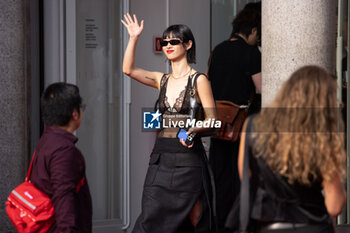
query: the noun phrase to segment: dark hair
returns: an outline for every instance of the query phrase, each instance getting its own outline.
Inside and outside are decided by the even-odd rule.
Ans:
[[[261,1],[257,2],[251,2],[246,4],[244,8],[244,10],[255,10],[259,12],[261,12],[262,4],[261,6]]]
[[[257,31],[259,38],[261,34],[261,11],[259,11],[255,9],[250,9],[248,6],[248,9],[244,9],[238,13],[238,14],[233,21],[232,24],[233,30],[232,28],[231,38],[236,36],[236,34],[240,33],[246,36],[247,37],[250,35],[253,28],[257,28]]]
[[[188,26],[180,24],[176,25],[172,25],[167,28],[163,33],[162,39],[163,38],[164,39],[172,37],[182,39],[183,43],[187,43],[190,39],[192,42],[192,46],[187,52],[187,62],[190,63],[196,63],[196,46],[194,37],[192,33],[192,32]]]
[[[60,82],[58,83],[54,83],[48,86],[44,92],[41,98],[41,102],[42,118],[45,124],[45,125],[49,125],[64,126],[68,124],[74,110],[80,110],[82,99],[79,93],[79,89],[76,85]]]

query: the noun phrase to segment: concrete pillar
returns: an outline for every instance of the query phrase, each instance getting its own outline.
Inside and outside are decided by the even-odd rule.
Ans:
[[[0,232],[10,233],[15,231],[5,212],[4,204],[11,190],[24,181],[25,174],[28,155],[28,129],[27,124],[28,114],[28,106],[27,102],[28,90],[30,79],[27,75],[29,68],[27,45],[28,41],[28,27],[25,26],[29,24],[27,19],[29,7],[29,0],[14,0],[12,1],[0,1],[0,93],[0,104],[1,108],[0,121],[0,202],[2,207],[0,210]]]
[[[262,0],[262,75],[263,79],[262,92],[262,105],[267,106],[273,99],[279,90],[284,81],[289,78],[292,72],[301,66],[310,64],[322,66],[332,73],[335,73],[336,31],[336,0],[290,0],[286,1],[276,0]]]

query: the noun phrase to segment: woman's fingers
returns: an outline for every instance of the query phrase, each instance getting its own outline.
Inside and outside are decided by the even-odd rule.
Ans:
[[[133,26],[137,26],[142,32],[144,25],[144,20],[141,20],[141,21],[140,25],[139,25],[137,17],[134,13],[133,15],[133,19],[129,13],[126,14],[124,14],[124,21],[122,18],[121,22],[127,27]]]
[[[180,143],[184,146],[188,148],[192,148],[194,143],[190,144],[192,145],[187,145],[183,139],[180,139]]]
[[[135,23],[134,22],[133,20],[129,13],[127,13],[127,17],[131,25],[131,23]]]
[[[128,24],[123,20],[121,20],[121,21],[125,27],[128,27]]]
[[[140,28],[141,30],[142,31],[144,27],[144,20],[141,20]]]
[[[130,25],[134,23],[134,22],[129,13],[125,14],[124,13],[124,18],[127,24]]]
[[[138,21],[136,16],[137,15],[133,14],[134,21],[138,26]]]
[[[186,134],[189,135],[194,132],[194,128],[190,128],[187,132]]]
[[[180,143],[184,146],[187,147],[187,146],[183,139],[180,139]]]
[[[133,15],[133,19],[132,16],[128,13],[126,14],[124,14],[124,19],[121,19],[121,21],[126,28],[127,28],[130,37],[138,36],[142,33],[144,25],[144,20],[141,20],[141,21],[140,25],[139,25],[137,17],[134,13]]]
[[[130,23],[129,20],[126,13],[125,15],[124,13],[124,19],[127,25],[131,24]]]

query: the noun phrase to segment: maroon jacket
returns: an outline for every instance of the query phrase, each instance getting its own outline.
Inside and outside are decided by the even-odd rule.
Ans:
[[[50,197],[54,206],[56,221],[48,232],[70,233],[74,232],[85,233],[91,233],[92,229],[92,203],[89,188],[86,180],[77,193],[77,185],[85,175],[85,161],[83,156],[79,150],[75,145],[78,139],[72,134],[55,126],[46,127],[42,136],[36,147],[36,156],[33,165],[31,179],[35,186]]]

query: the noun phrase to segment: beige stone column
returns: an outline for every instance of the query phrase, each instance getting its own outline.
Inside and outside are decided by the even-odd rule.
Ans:
[[[336,33],[336,0],[262,0],[262,75],[263,79],[262,88],[262,103],[263,107],[267,106],[273,99],[279,90],[284,81],[287,80],[293,71],[302,66],[312,64],[322,66],[335,75]]]

